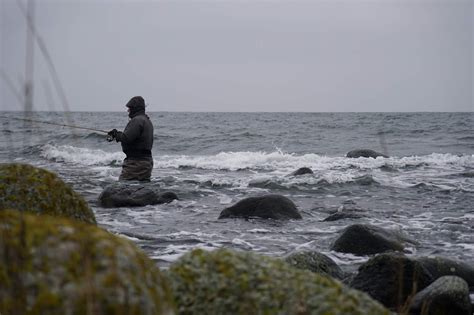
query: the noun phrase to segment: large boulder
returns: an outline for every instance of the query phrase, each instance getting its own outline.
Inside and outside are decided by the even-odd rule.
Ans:
[[[71,218],[89,223],[96,224],[95,216],[85,200],[55,174],[46,170],[25,164],[0,164],[0,210],[7,209],[12,209],[30,212],[37,214],[45,214]]]
[[[463,262],[458,261],[444,257],[420,257],[416,259],[432,274],[435,279],[445,276],[450,275],[457,276],[465,280],[468,284],[472,291],[474,291],[474,267]]]
[[[400,236],[387,230],[376,226],[365,224],[355,224],[344,229],[341,235],[335,241],[331,248],[332,250],[345,253],[351,253],[357,255],[370,255],[390,251],[401,251],[404,249],[403,240]]]
[[[234,205],[223,210],[220,214],[219,219],[236,217],[241,218],[245,218],[258,217],[268,219],[274,219],[278,220],[285,219],[302,219],[302,217],[294,203],[289,199],[280,195],[265,195],[265,196],[245,198]]]
[[[444,314],[471,315],[472,313],[468,286],[465,280],[456,276],[443,276],[418,293],[416,295],[410,304],[410,313],[413,314],[433,315]]]
[[[388,158],[388,156],[384,154],[377,152],[373,150],[367,149],[355,149],[357,150],[353,150],[347,153],[346,157],[351,158],[357,158],[361,157],[370,158],[376,158],[380,156],[381,157]]]
[[[0,212],[0,314],[175,314],[174,304],[168,283],[153,262],[131,242],[123,238],[115,236],[93,225],[67,219],[42,215],[40,217],[16,211],[5,210]]]
[[[100,205],[107,208],[116,207],[134,207],[159,204],[168,203],[179,198],[174,192],[167,191],[163,192],[159,192],[159,186],[143,183],[138,184],[120,183],[115,183],[106,187],[99,196],[99,201]]]
[[[340,280],[344,278],[344,273],[341,269],[332,259],[325,255],[321,253],[314,251],[303,251],[299,252],[293,253],[285,257],[285,261],[294,267],[300,269],[304,270],[308,270],[312,272],[324,275]]]
[[[186,254],[171,266],[167,275],[171,281],[179,313],[186,314],[321,314],[389,314],[386,309],[363,293],[353,290],[333,279],[306,271],[296,269],[279,259],[262,256],[249,252],[237,252],[224,249],[208,252],[199,249]]]
[[[357,274],[352,280],[350,286],[358,290],[365,292],[386,306],[398,310],[404,305],[408,297],[423,289],[433,282],[433,278],[429,271],[418,262],[400,254],[388,253],[381,254],[370,259],[364,264],[360,266]]]

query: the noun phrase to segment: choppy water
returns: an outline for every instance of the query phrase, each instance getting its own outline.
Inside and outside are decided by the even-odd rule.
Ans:
[[[367,258],[332,252],[328,249],[342,228],[355,223],[370,223],[398,231],[417,241],[407,252],[414,255],[439,255],[474,262],[474,113],[173,113],[150,113],[155,126],[154,167],[152,178],[165,189],[175,191],[181,199],[170,204],[132,208],[105,209],[98,206],[97,198],[104,187],[118,179],[123,154],[118,143],[108,143],[101,133],[20,121],[11,117],[24,117],[23,113],[3,112],[0,117],[1,135],[0,163],[14,161],[30,163],[56,172],[88,200],[101,226],[131,239],[144,249],[161,266],[166,266],[185,252],[196,247],[212,249],[222,247],[250,250],[278,257],[296,249],[314,249],[327,254],[348,270]],[[265,220],[216,219],[222,209],[245,197],[267,193],[283,194],[294,201],[303,215],[303,220],[280,222]],[[106,130],[124,127],[128,120],[125,113],[34,113],[30,118]],[[388,154],[390,158],[370,158],[348,159],[344,154],[356,148],[368,148]],[[362,218],[323,222],[328,215],[344,208],[362,214]],[[296,177],[287,175],[301,167],[310,167],[315,174]]]

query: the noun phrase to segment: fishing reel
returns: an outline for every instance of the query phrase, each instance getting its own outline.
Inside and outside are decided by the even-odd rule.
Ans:
[[[115,129],[114,129],[107,133],[106,141],[111,142],[115,139],[116,139],[116,137],[118,133],[119,132]]]

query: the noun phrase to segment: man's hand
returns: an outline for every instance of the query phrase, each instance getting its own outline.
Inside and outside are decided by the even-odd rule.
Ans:
[[[114,129],[110,131],[109,130],[107,140],[110,141],[114,140],[115,139],[116,139],[118,133],[117,129]]]

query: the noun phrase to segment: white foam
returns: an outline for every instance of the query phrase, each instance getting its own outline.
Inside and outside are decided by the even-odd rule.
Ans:
[[[301,167],[308,167],[317,172],[333,171],[333,175],[327,175],[329,180],[344,181],[351,179],[359,170],[367,170],[378,169],[383,166],[390,166],[396,169],[412,166],[443,167],[447,167],[451,170],[453,166],[462,167],[474,167],[474,155],[459,156],[450,154],[444,154],[434,153],[429,155],[423,156],[380,158],[375,159],[371,158],[360,158],[354,159],[343,157],[332,157],[315,154],[306,154],[300,155],[278,151],[268,153],[259,151],[261,152],[222,152],[212,156],[166,155],[155,157],[155,167],[160,168],[178,168],[182,166],[212,170],[228,170],[232,171],[244,169],[253,170],[263,170],[272,172],[272,175],[286,175]],[[347,178],[338,179],[337,176],[341,176],[342,172]]]
[[[76,147],[68,145],[55,145],[47,144],[42,147],[41,156],[49,160],[68,163],[91,166],[94,165],[108,165],[115,164],[120,165],[125,156],[123,152],[106,152],[102,150]]]
[[[252,244],[244,240],[237,238],[233,238],[235,239],[232,239],[231,243],[235,245],[240,245],[245,247],[249,249],[253,249],[255,246]]]
[[[221,195],[219,198],[219,203],[223,205],[226,205],[231,203],[232,202],[232,198],[229,196],[225,195]]]

